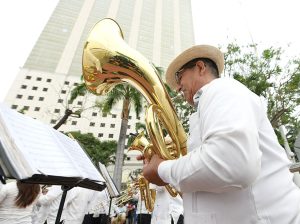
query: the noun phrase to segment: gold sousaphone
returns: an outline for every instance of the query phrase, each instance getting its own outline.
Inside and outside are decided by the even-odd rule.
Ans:
[[[186,134],[171,102],[171,100],[159,75],[154,65],[138,52],[131,48],[124,42],[122,30],[114,20],[106,18],[98,22],[92,29],[84,46],[82,63],[84,80],[87,88],[93,93],[97,95],[103,95],[110,91],[114,86],[124,83],[128,83],[138,90],[146,99],[149,104],[146,114],[145,119],[147,131],[151,140],[150,142],[141,132],[135,140],[131,148],[139,150],[148,158],[155,154],[166,160],[176,159],[181,155],[186,155]],[[177,196],[177,191],[168,184],[166,188],[172,196]],[[173,147],[168,147],[165,139],[166,131],[172,142]],[[148,192],[143,195],[151,195]],[[143,182],[142,187],[146,184]],[[148,185],[150,184],[145,180]]]

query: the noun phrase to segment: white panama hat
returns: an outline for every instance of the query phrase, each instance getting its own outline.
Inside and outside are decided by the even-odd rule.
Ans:
[[[219,74],[223,73],[224,65],[224,58],[223,54],[218,48],[208,45],[196,45],[184,51],[175,58],[170,64],[166,72],[166,81],[167,83],[171,88],[176,90],[178,88],[178,84],[176,83],[175,74],[183,66],[190,61],[197,58],[207,58],[212,60],[216,65],[218,69]]]

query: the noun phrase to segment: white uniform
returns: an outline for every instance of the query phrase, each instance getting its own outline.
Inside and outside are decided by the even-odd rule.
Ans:
[[[165,161],[160,164],[158,171],[161,178],[166,182],[178,186],[183,194],[185,224],[203,223],[208,224],[290,224],[300,224],[300,190],[293,182],[293,175],[288,171],[290,163],[283,148],[279,144],[276,136],[266,114],[263,104],[258,96],[251,92],[244,86],[233,79],[219,78],[206,85],[194,96],[195,101],[199,100],[197,111],[190,117],[190,135],[188,141],[188,155],[177,160]]]
[[[151,212],[149,212],[146,208],[144,200],[142,200],[140,192],[140,190],[138,190],[136,194],[133,196],[133,200],[134,199],[138,201],[137,203],[136,214],[151,214]]]
[[[33,208],[32,213],[32,224],[37,224],[46,223],[44,222],[48,219],[47,218],[49,211],[50,206],[48,205],[41,205],[37,203]]]
[[[48,188],[48,192],[44,195],[41,195],[38,200],[38,203],[40,207],[41,211],[45,212],[48,211],[47,214],[47,224],[55,224],[56,219],[58,211],[59,206],[61,201],[63,191],[62,191],[61,187],[62,186],[54,185]],[[62,217],[64,216],[64,209],[63,209],[61,218]],[[39,221],[40,220],[43,218],[39,217]],[[43,217],[44,216],[40,213],[41,216]],[[64,207],[66,204],[65,202]]]
[[[180,215],[183,215],[183,205],[181,197],[178,194],[176,197],[172,197],[165,188],[166,187],[155,186],[156,192],[155,202],[154,205],[154,209],[152,212],[151,224],[169,224],[171,223],[171,219],[172,217],[175,224],[176,224],[178,220]]]
[[[93,194],[93,191],[83,188],[79,187],[75,187],[68,191],[66,198],[66,205],[64,211],[64,217],[63,215],[64,224],[82,224],[85,214],[87,210],[88,203],[90,199],[91,194]]]
[[[99,217],[100,214],[104,214],[108,215],[110,199],[106,188],[102,191],[94,191],[92,196],[88,205],[87,212],[89,214],[94,214],[93,218],[94,217]]]
[[[18,194],[18,189],[16,183],[16,181],[13,181],[2,186],[0,192],[0,224],[31,224],[32,222],[32,218],[31,218],[33,206],[35,205],[36,201],[35,201],[30,205],[25,208],[20,208],[15,205],[15,199]]]

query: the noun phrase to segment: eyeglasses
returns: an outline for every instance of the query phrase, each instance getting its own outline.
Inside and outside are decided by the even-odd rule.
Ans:
[[[175,73],[175,80],[178,85],[180,85],[180,82],[182,77],[185,70],[193,68],[196,64],[196,61],[195,63],[189,64],[188,64],[185,66],[184,66]]]

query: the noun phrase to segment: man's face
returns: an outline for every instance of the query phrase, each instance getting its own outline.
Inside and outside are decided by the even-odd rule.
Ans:
[[[177,74],[178,78],[177,77],[179,87],[178,87],[177,91],[182,93],[185,99],[190,105],[194,106],[193,97],[198,90],[203,86],[201,77],[200,73],[203,66],[205,66],[203,62],[202,61],[198,61],[194,66],[184,69],[182,69],[181,73]]]
[[[193,98],[194,94],[195,94],[193,90],[193,78],[194,68],[190,69],[185,69],[187,70],[183,71],[182,76],[179,82],[179,87],[177,90],[177,91],[182,93],[185,99],[189,104],[194,105]]]
[[[190,67],[185,69],[181,69],[181,73],[177,73],[177,83],[179,87],[177,88],[177,92],[182,92],[185,99],[190,105],[194,106],[193,96],[195,95],[198,90],[208,83],[214,79],[213,77],[207,69],[206,64],[202,61],[200,60],[196,62],[195,66]]]

